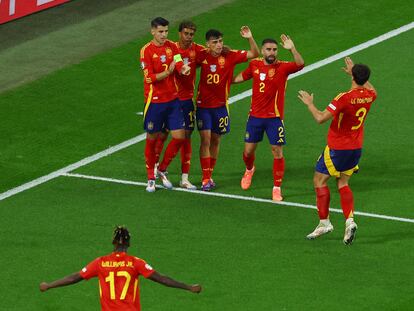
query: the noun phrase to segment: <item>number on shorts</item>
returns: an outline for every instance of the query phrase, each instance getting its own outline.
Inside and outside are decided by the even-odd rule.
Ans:
[[[219,126],[220,128],[224,128],[228,126],[229,121],[229,117],[227,116],[225,117],[223,117],[219,119]]]
[[[284,129],[282,126],[278,128],[279,136],[280,137],[284,137]]]

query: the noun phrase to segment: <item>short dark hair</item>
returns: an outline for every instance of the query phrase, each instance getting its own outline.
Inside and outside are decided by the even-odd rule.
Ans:
[[[207,31],[205,35],[206,40],[209,41],[211,39],[217,39],[224,36],[223,35],[219,30],[213,29],[211,29]]]
[[[180,32],[185,28],[191,29],[195,31],[197,30],[195,29],[197,29],[195,24],[191,21],[182,21],[179,25],[179,32]]]
[[[115,245],[129,246],[130,244],[130,235],[128,229],[124,226],[117,225],[114,230],[113,235],[113,239],[112,244]]]
[[[273,43],[277,45],[278,45],[277,41],[275,39],[271,38],[267,38],[262,41],[262,46],[266,44],[267,43]]]
[[[169,21],[161,17],[158,17],[154,18],[151,22],[151,27],[153,28],[157,28],[159,26],[167,26],[169,25]]]
[[[363,64],[355,64],[352,69],[352,75],[355,82],[359,85],[364,85],[368,80],[370,76],[370,70],[368,66]]]

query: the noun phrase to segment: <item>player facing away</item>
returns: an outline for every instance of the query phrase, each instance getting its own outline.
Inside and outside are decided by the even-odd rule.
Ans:
[[[228,99],[235,66],[259,55],[259,49],[248,26],[242,26],[240,32],[241,36],[249,41],[250,51],[223,49],[223,35],[219,30],[210,29],[206,34],[207,48],[197,55],[197,63],[201,68],[200,79],[198,87],[196,118],[201,140],[200,149],[200,160],[202,171],[202,191],[209,191],[216,186],[212,179],[212,175],[216,162],[218,156],[221,136],[230,132],[230,122],[228,106]]]
[[[329,219],[330,192],[327,183],[331,176],[336,178],[342,210],[346,220],[344,237],[343,242],[347,245],[351,244],[356,236],[357,225],[354,221],[354,197],[348,183],[353,173],[357,171],[362,149],[364,133],[364,124],[371,105],[377,97],[376,91],[369,81],[370,71],[367,65],[359,64],[354,65],[350,58],[346,56],[344,71],[352,77],[352,86],[350,90],[336,96],[324,111],[317,110],[313,102],[313,95],[301,90],[298,96],[308,108],[315,120],[320,124],[332,118],[327,138],[327,145],[317,162],[313,179],[316,195],[316,201],[320,222],[314,231],[307,236],[308,239],[314,239],[322,235],[333,231],[333,227]]]
[[[255,152],[257,145],[262,139],[265,131],[269,140],[273,157],[273,183],[272,198],[275,202],[283,200],[281,192],[281,186],[285,169],[285,163],[283,155],[283,147],[286,143],[283,119],[284,115],[284,102],[288,76],[292,73],[299,71],[304,67],[304,60],[298,51],[297,51],[293,42],[288,35],[281,35],[282,47],[291,51],[294,61],[292,62],[281,61],[277,59],[278,46],[276,40],[270,38],[263,40],[261,51],[263,57],[252,60],[247,69],[240,73],[234,78],[233,83],[239,83],[248,80],[253,79],[251,106],[246,127],[245,142],[243,157],[246,167],[245,172],[241,180],[241,188],[245,190],[249,189],[255,169]]]
[[[126,227],[121,226],[117,226],[114,231],[112,244],[114,245],[114,250],[111,254],[97,258],[81,270],[65,277],[49,283],[44,282],[40,283],[40,290],[43,292],[53,288],[74,284],[84,280],[88,280],[93,277],[98,277],[99,281],[100,300],[102,311],[140,311],[140,303],[139,275],[166,286],[187,290],[196,293],[201,292],[201,285],[188,285],[174,280],[157,272],[148,264],[143,260],[137,257],[129,255],[127,251],[130,244],[130,235]]]
[[[191,137],[195,123],[195,109],[193,101],[196,75],[196,55],[205,48],[201,45],[194,43],[193,40],[196,30],[196,25],[190,21],[182,21],[179,26],[179,41],[175,43],[184,63],[191,67],[189,75],[182,75],[175,71],[175,80],[178,91],[178,97],[183,113],[185,124],[185,140],[180,150],[181,154],[181,167],[182,175],[180,183],[180,187],[192,190],[197,188],[190,182],[188,177],[190,169],[191,159],[192,154]],[[157,162],[162,151],[164,143],[168,136],[168,131],[162,131],[158,137],[155,148]]]
[[[163,127],[167,127],[170,131],[172,139],[167,147],[162,161],[158,170],[158,174],[164,185],[167,189],[171,189],[172,185],[164,173],[169,164],[178,152],[185,140],[184,119],[175,84],[174,72],[177,71],[181,74],[185,75],[190,73],[190,67],[183,63],[181,56],[175,43],[167,39],[169,22],[160,16],[151,21],[151,32],[153,39],[141,49],[140,56],[141,65],[144,75],[144,95],[145,99],[144,118],[144,128],[147,133],[145,151],[145,157],[148,181],[146,191],[151,192],[155,191],[155,181],[154,168],[156,161],[156,156],[155,149],[156,139]]]

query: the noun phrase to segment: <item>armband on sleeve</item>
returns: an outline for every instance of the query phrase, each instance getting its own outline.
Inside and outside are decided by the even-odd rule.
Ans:
[[[181,55],[180,54],[176,54],[175,56],[174,54],[174,60],[176,63],[181,62],[183,61]]]

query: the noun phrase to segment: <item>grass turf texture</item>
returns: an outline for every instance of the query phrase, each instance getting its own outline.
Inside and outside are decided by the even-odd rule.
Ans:
[[[408,310],[412,304],[413,225],[358,216],[359,231],[356,243],[350,249],[341,245],[343,220],[340,214],[331,215],[336,231],[319,241],[305,241],[304,237],[316,224],[316,212],[295,208],[199,196],[195,194],[158,191],[155,196],[147,195],[142,188],[62,177],[1,202],[1,242],[8,247],[0,261],[7,268],[0,290],[4,295],[3,306],[8,310],[75,310],[98,309],[96,281],[40,294],[36,286],[43,279],[50,280],[76,271],[88,261],[110,250],[110,229],[116,223],[128,224],[134,237],[131,252],[145,258],[158,270],[185,281],[202,283],[205,290],[200,296],[161,287],[148,281],[142,281],[142,310],[304,310],[315,310],[319,308],[381,310]],[[141,122],[135,116],[142,103],[141,79],[134,57],[139,46],[148,41],[147,36],[0,96],[1,110],[11,118],[1,123],[2,190],[50,172],[140,133]],[[373,81],[380,94],[367,120],[366,141],[360,174],[353,178],[357,210],[411,218],[412,187],[409,182],[412,178],[412,141],[409,137],[410,121],[408,93],[394,91],[409,89],[411,64],[408,57],[413,38],[412,31],[354,55],[354,60],[368,63],[373,69]],[[398,11],[384,1],[371,7],[370,16],[363,22],[358,14],[339,18],[351,5],[342,4],[329,15],[321,13],[322,3],[307,11],[306,18],[298,19],[298,10],[290,6],[288,18],[283,4],[279,5],[280,13],[264,6],[264,11],[249,10],[252,28],[258,40],[269,34],[265,26],[290,33],[308,64],[350,47],[410,21],[409,7]],[[339,92],[349,87],[349,80],[340,70],[340,61],[290,81],[287,94],[286,120],[288,145],[286,149],[287,172],[284,187],[287,201],[314,203],[311,181],[313,164],[323,147],[327,128],[315,125],[305,107],[296,100],[296,90],[301,88],[314,91],[320,109]],[[270,152],[265,140],[259,148],[257,163],[259,167],[249,193],[239,190],[239,180],[244,169],[241,157],[243,135],[249,99],[232,106],[232,133],[224,138],[216,175],[219,191],[269,198],[271,189]],[[145,181],[142,143],[76,171],[93,175]],[[202,43],[202,34],[209,25],[224,29],[226,42],[239,49],[247,45],[237,37],[238,25],[246,23],[246,2],[239,1],[222,9],[194,18],[200,28],[198,39]],[[195,132],[192,175],[194,180],[200,176],[197,154],[198,136]],[[178,163],[174,162],[170,170],[172,179],[177,182]],[[266,18],[254,18],[258,13],[273,16],[277,24]],[[338,196],[333,192],[333,206],[338,207]],[[309,26],[320,29],[310,35]],[[384,9],[391,20],[384,21]]]

